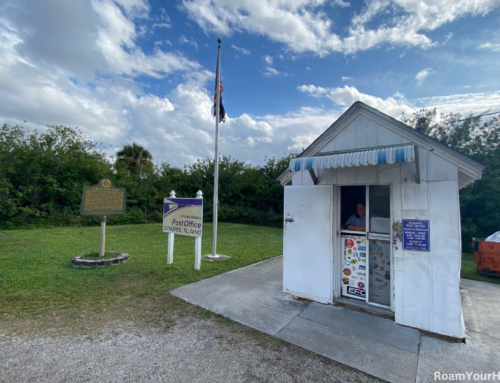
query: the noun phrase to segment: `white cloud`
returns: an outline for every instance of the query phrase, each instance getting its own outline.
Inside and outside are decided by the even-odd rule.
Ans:
[[[346,81],[354,79],[352,77],[344,76],[342,76],[341,79],[342,81]]]
[[[409,100],[402,94],[398,92],[392,96],[385,99],[367,94],[361,92],[354,87],[347,86],[334,88],[325,88],[312,85],[303,85],[298,87],[299,91],[309,94],[314,97],[327,97],[337,105],[347,108],[357,101],[361,101],[372,107],[397,119],[401,117],[402,111],[407,115],[411,115],[417,110],[421,108],[437,108],[439,112],[443,114],[452,112],[467,115],[471,113],[477,114],[489,110],[496,111],[500,110],[500,91],[479,93],[456,94],[445,96],[438,96],[422,98],[417,98]]]
[[[435,71],[432,70],[432,68],[426,68],[417,73],[417,74],[415,77],[419,85],[425,80],[426,80],[428,76],[434,73]]]
[[[489,43],[485,43],[479,46],[478,49],[486,49],[491,50],[496,52],[500,52],[500,43],[494,44],[487,42]]]
[[[183,0],[183,5],[190,18],[200,25],[205,32],[226,35],[242,31],[265,36],[270,39],[284,44],[291,50],[297,52],[311,51],[321,56],[334,52],[341,52],[348,55],[382,45],[427,48],[436,45],[424,32],[434,30],[445,24],[450,23],[466,15],[483,16],[500,5],[497,0],[444,0],[438,1],[398,0],[377,0],[369,1],[362,11],[353,18],[346,36],[340,36],[343,30],[335,31],[335,26],[323,10],[327,0],[296,0],[292,1],[274,0]],[[377,23],[371,29],[367,26],[374,21]],[[335,5],[345,4],[341,1],[336,1]]]
[[[153,29],[158,28],[171,28],[171,24],[167,23],[154,23],[152,26]]]
[[[233,44],[232,43],[231,47],[241,53],[245,55],[250,55],[251,52],[247,49],[238,47]]]
[[[332,4],[343,8],[346,7],[350,7],[350,3],[346,1],[340,0],[334,0]]]
[[[310,67],[306,67],[307,70],[311,70],[311,68]]]
[[[196,48],[198,48],[198,45],[196,41],[191,37],[187,37],[183,35],[182,34],[179,38],[179,42],[182,44],[188,44],[192,45]]]
[[[267,55],[263,57],[264,61],[269,65],[272,65],[273,63],[273,57],[268,55]]]
[[[279,75],[280,72],[274,68],[267,66],[265,69],[264,76],[268,76],[268,77],[272,76]]]
[[[445,37],[444,42],[443,40],[443,44],[445,44],[452,38],[454,34],[451,32],[449,32]]]

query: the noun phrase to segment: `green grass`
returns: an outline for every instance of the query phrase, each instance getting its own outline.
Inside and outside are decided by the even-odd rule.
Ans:
[[[485,282],[500,284],[500,277],[490,277],[488,278],[477,272],[473,254],[463,253],[462,256],[462,260],[461,277],[467,279]]]
[[[70,263],[73,256],[98,251],[100,227],[71,227],[29,230],[8,230],[0,239],[0,321],[9,320],[13,323],[22,319],[41,318],[51,326],[54,319],[66,322],[111,319],[161,318],[167,324],[174,315],[186,315],[205,316],[210,315],[200,308],[195,308],[169,294],[170,290],[282,254],[283,233],[282,229],[237,224],[219,223],[218,252],[232,257],[228,260],[217,262],[202,261],[201,270],[194,270],[194,238],[177,235],[175,239],[174,264],[166,265],[168,235],[162,232],[160,224],[117,226],[108,226],[106,233],[106,247],[108,251],[127,252],[130,258],[127,263],[103,268],[83,269],[71,267]],[[487,278],[477,273],[472,255],[463,253],[461,278],[500,284],[500,278]],[[209,254],[211,250],[211,224],[204,224],[202,254]]]
[[[13,314],[17,317],[38,315],[63,309],[77,309],[102,308],[120,301],[124,308],[134,300],[150,296],[159,296],[175,288],[282,254],[282,229],[225,223],[220,223],[218,234],[218,253],[232,256],[228,260],[213,262],[202,261],[201,270],[194,270],[194,237],[175,235],[174,264],[166,265],[168,233],[163,233],[161,224],[153,224],[118,226],[108,226],[106,230],[106,250],[129,253],[128,263],[102,268],[82,269],[69,266],[73,256],[98,250],[100,227],[72,227],[30,230],[18,230],[6,231],[0,239],[0,317]],[[212,224],[204,224],[202,247],[202,255],[209,254],[211,250]]]

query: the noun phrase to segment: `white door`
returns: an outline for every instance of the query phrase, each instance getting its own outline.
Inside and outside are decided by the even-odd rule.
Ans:
[[[284,246],[283,269],[283,285],[284,291],[289,292],[295,295],[326,303],[332,302],[332,256],[333,234],[332,230],[333,218],[332,214],[333,198],[333,186],[327,185],[316,185],[314,186],[285,186],[284,195]]]

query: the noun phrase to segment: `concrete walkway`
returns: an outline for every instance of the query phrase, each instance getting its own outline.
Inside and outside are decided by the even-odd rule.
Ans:
[[[295,301],[290,294],[282,292],[282,256],[173,290],[173,294],[187,301],[284,340],[387,381],[392,382],[434,382],[434,373],[492,373],[498,371],[500,364],[500,285],[462,280],[462,293],[466,323],[470,340],[466,343],[450,343],[421,335],[419,331],[398,325],[389,320],[345,308]]]

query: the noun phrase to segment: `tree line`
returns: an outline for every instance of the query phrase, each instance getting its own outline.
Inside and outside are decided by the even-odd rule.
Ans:
[[[0,229],[10,229],[37,226],[66,225],[97,225],[100,221],[98,217],[79,215],[79,207],[84,184],[96,184],[102,178],[110,178],[115,185],[127,188],[127,214],[108,218],[109,224],[126,224],[161,222],[163,199],[174,189],[178,197],[195,197],[198,189],[204,192],[204,221],[212,221],[214,160],[209,158],[199,160],[182,168],[174,167],[166,162],[154,162],[150,153],[142,146],[134,143],[124,146],[114,159],[107,157],[103,143],[89,140],[77,129],[54,125],[49,126],[45,132],[26,132],[22,127],[5,125],[0,129]],[[438,117],[437,110],[421,109],[411,117],[402,115],[401,121],[421,132],[479,161],[487,166],[482,179],[460,191],[463,248],[470,251],[470,237],[485,237],[500,230],[500,116],[484,120],[484,113],[465,118],[457,112]],[[232,222],[283,227],[283,187],[274,179],[288,167],[289,162],[298,153],[289,153],[280,158],[266,158],[263,166],[254,166],[226,156],[220,157],[219,185],[219,221]]]
[[[118,152],[115,160],[106,157],[103,143],[90,141],[77,129],[60,126],[49,126],[45,132],[26,132],[22,127],[3,125],[0,131],[0,229],[10,229],[46,225],[92,225],[100,223],[100,217],[79,216],[79,208],[84,184],[97,184],[101,178],[110,178],[115,186],[127,188],[127,214],[109,217],[108,224],[132,224],[162,221],[163,198],[169,196],[174,189],[178,197],[195,197],[198,190],[202,190],[204,197],[204,221],[212,221],[213,197],[214,160],[206,158],[180,168],[174,167],[166,162],[155,163],[150,153],[143,147],[135,143],[125,146]],[[274,179],[287,167],[289,162],[297,154],[289,154],[279,158],[266,158],[264,166],[253,166],[226,156],[221,156],[219,163],[219,220],[223,222],[234,222],[281,227],[283,211],[283,187]]]

